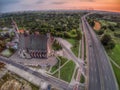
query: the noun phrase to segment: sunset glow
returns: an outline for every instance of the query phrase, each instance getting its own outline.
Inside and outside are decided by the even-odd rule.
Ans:
[[[0,6],[2,13],[3,11],[7,12],[12,11],[17,11],[32,10],[57,10],[62,9],[66,10],[73,9],[71,10],[78,9],[91,9],[98,10],[113,11],[119,11],[120,13],[120,0],[98,0],[100,1],[96,0],[56,0],[58,1],[54,0],[12,0],[4,1],[6,0],[1,0],[0,2]]]

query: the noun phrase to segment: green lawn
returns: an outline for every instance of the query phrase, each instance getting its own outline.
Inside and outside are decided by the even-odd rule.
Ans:
[[[66,81],[69,82],[70,82],[75,68],[75,63],[73,61],[69,61],[64,67],[60,69],[60,77],[61,79]]]
[[[73,45],[75,45],[75,39],[66,39],[67,41]]]
[[[13,53],[8,49],[7,49],[3,51],[2,50],[1,55],[2,55],[6,57],[10,57]]]
[[[78,67],[75,72],[74,79],[76,79],[78,71]]]
[[[78,57],[79,47],[78,45],[76,48],[72,47],[71,49],[73,53],[74,53],[76,57]]]
[[[119,90],[120,90],[120,69],[118,69],[111,61],[113,69],[117,80],[119,86]]]
[[[85,35],[84,37],[84,60],[87,60],[86,59],[86,44]],[[82,53],[82,47],[81,49],[81,53]],[[83,54],[79,54],[81,55]],[[85,61],[85,62],[86,62],[87,61]]]
[[[52,73],[58,69],[59,67],[59,65],[60,61],[58,60],[57,64],[54,66],[52,68],[50,72]]]
[[[85,78],[81,73],[80,82],[80,83],[84,83],[85,82]]]
[[[57,78],[58,78],[58,73],[59,75],[58,71],[54,74],[52,75]]]
[[[60,56],[58,56],[57,59],[58,61],[56,65],[52,67],[51,71],[50,72],[52,73],[58,69],[59,69],[59,66],[62,66],[68,59],[64,57]]]
[[[58,56],[58,58],[60,61],[60,66],[62,66],[68,59],[64,57],[60,56]]]
[[[71,47],[72,52],[78,57],[79,47],[79,41],[74,39],[66,39],[67,41],[73,45],[73,47]]]
[[[116,44],[115,48],[113,50],[109,51],[108,50],[108,54],[120,67],[120,44]]]

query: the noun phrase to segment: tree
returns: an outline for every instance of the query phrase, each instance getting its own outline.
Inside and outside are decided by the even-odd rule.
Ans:
[[[76,39],[77,37],[77,40],[81,40],[82,36],[82,34],[80,30],[76,30],[77,35]]]
[[[114,42],[109,34],[106,34],[104,35],[103,36],[101,39],[101,43],[105,46],[106,49],[113,49],[115,46],[115,42]]]
[[[101,29],[106,30],[107,28],[108,27],[104,25],[104,27],[103,25]]]
[[[88,20],[88,21],[91,27],[94,27],[95,24],[93,20],[89,19]]]
[[[119,28],[120,28],[120,22],[118,22],[116,26]]]
[[[112,39],[110,35],[108,34],[107,34],[103,35],[103,37],[101,39],[102,44],[105,46],[109,45],[108,44],[111,40]]]
[[[115,47],[115,43],[112,39],[106,47],[108,49],[113,49]]]
[[[104,30],[100,29],[102,30],[95,31],[98,35],[102,35],[104,32]]]
[[[114,26],[110,25],[108,27],[111,31],[115,31],[115,30]]]

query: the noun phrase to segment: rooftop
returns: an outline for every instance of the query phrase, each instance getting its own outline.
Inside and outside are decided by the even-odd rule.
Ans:
[[[47,38],[48,40],[47,35],[42,35],[38,34],[40,35],[36,34],[38,35],[34,34],[30,34],[28,35],[22,34],[20,34],[20,39],[19,48],[22,49],[36,50],[46,51],[47,49]]]

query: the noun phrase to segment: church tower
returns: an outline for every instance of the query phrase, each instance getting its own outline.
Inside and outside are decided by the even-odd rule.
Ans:
[[[47,33],[47,39],[48,37],[47,42],[47,57],[49,57],[51,53],[51,52],[52,48],[51,50],[52,46],[51,39],[51,34],[49,33]]]

